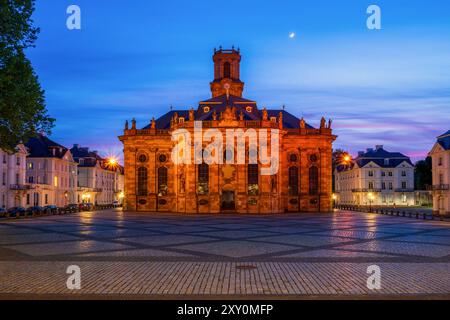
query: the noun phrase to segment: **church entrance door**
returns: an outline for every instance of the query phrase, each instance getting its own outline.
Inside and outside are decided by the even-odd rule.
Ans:
[[[233,191],[222,191],[221,204],[221,210],[224,211],[232,211],[236,210],[235,201],[235,192]]]

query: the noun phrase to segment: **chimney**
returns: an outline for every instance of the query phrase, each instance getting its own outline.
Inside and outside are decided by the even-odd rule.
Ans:
[[[73,147],[74,148],[78,149],[79,148],[79,144],[74,144]]]
[[[367,151],[367,153],[372,152],[375,150],[372,148],[368,148]]]
[[[376,145],[376,149],[377,151],[383,149],[383,145]]]

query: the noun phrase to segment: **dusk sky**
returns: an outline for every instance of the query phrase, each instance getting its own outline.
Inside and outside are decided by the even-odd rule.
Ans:
[[[416,160],[424,157],[434,144],[436,136],[450,130],[450,4],[449,0],[379,1],[348,0],[336,1],[323,0],[309,1],[176,1],[38,0],[34,21],[42,29],[36,47],[28,52],[45,91],[49,113],[57,119],[52,139],[70,148],[76,142],[105,154],[114,153],[120,156],[122,148],[117,138],[122,132],[125,120],[137,119],[139,128],[147,125],[153,116],[158,117],[168,111],[172,104],[175,108],[196,108],[199,101],[210,98],[209,82],[213,79],[213,47],[240,47],[242,55],[241,79],[246,83],[244,97],[258,101],[259,107],[276,108],[286,105],[286,110],[299,117],[304,116],[308,123],[317,127],[322,116],[332,119],[338,139],[334,148],[343,148],[353,153],[380,144],[390,151],[401,151]],[[368,30],[366,26],[366,9],[371,4],[380,5],[382,12],[382,31]],[[82,12],[82,29],[71,31],[66,28],[66,8],[72,4],[80,5]],[[295,38],[288,37],[291,32],[297,33]]]

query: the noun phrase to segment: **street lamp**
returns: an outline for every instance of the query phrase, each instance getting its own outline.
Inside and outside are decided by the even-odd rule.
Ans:
[[[372,202],[374,201],[375,197],[373,193],[371,191],[368,195],[369,199],[369,205],[370,203],[369,211],[372,212]]]
[[[333,203],[333,208],[337,207],[336,206],[337,195],[335,194],[332,195]]]
[[[107,159],[107,164],[112,167],[116,167],[114,166],[118,165],[118,160],[116,158],[112,157],[111,157]]]

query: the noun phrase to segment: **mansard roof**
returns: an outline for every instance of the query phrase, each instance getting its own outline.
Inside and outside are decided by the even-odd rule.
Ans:
[[[105,160],[96,153],[96,152],[88,150],[90,149],[86,147],[81,147],[77,145],[74,145],[72,149],[70,149],[71,152],[75,161],[79,163],[79,167],[94,167],[96,166],[98,162],[104,161]],[[84,160],[82,164],[80,164],[80,159]]]
[[[198,108],[195,112],[195,119],[198,121],[212,121],[214,112],[215,110],[217,117],[219,117],[220,113],[226,110],[227,107],[236,107],[236,114],[237,118],[242,110],[244,116],[244,120],[249,121],[257,121],[262,120],[262,110],[259,110],[255,101],[231,95],[224,95],[200,102]],[[278,117],[281,111],[283,115],[283,128],[293,129],[298,128],[301,120],[285,110],[271,109],[273,110],[267,110],[269,117]],[[156,129],[169,129],[171,120],[176,112],[180,118],[181,117],[188,119],[189,115],[189,110],[173,110],[156,119]],[[148,125],[142,129],[149,129],[151,125]],[[306,128],[313,129],[308,123]],[[205,107],[209,107],[209,111],[205,112]],[[251,107],[251,112],[248,112],[247,107]]]
[[[413,165],[409,157],[401,153],[397,152],[392,152],[386,151],[383,147],[379,147],[375,149],[368,149],[366,153],[362,153],[354,160],[358,165],[359,167],[363,167],[372,162],[383,168],[394,168],[400,165],[401,163],[406,162],[411,165]]]
[[[357,165],[360,168],[364,167],[370,163],[373,163],[382,168],[396,168],[404,162],[414,166],[412,162],[409,157],[401,153],[397,152],[391,152],[387,151],[382,147],[380,146],[375,149],[369,149],[365,152],[358,155],[353,161],[350,165],[340,165],[336,168],[338,172],[341,172],[351,170]]]
[[[57,158],[62,159],[65,155],[67,153],[68,149],[61,145],[51,140],[47,137],[41,134],[36,137],[30,138],[28,142],[25,145],[30,153],[28,157],[33,158]]]
[[[448,131],[442,135],[438,137],[438,143],[446,150],[450,150],[450,130]]]

